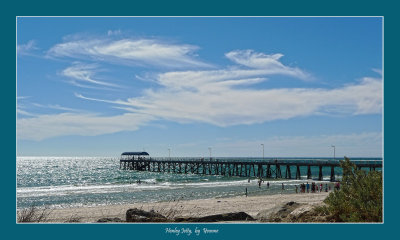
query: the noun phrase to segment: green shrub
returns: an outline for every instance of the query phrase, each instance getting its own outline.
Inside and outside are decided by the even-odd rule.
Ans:
[[[336,190],[329,195],[325,201],[327,208],[331,215],[333,221],[342,222],[382,222],[382,173],[377,171],[371,171],[367,173],[363,170],[358,170],[355,164],[351,163],[349,159],[345,157],[345,161],[341,161],[341,166],[343,170],[343,178],[341,182],[340,190]]]

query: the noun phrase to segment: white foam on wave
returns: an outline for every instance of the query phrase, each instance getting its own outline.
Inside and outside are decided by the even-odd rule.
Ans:
[[[17,188],[17,197],[29,197],[52,196],[58,196],[80,194],[94,194],[126,192],[149,191],[181,189],[210,188],[226,187],[257,186],[258,179],[253,179],[248,182],[248,179],[228,181],[213,181],[191,182],[165,182],[157,183],[156,179],[152,178],[153,179],[143,179],[139,185],[139,182],[119,184],[114,184],[108,183],[100,185],[67,185],[53,186],[27,187]],[[264,180],[261,186],[265,186],[268,182],[272,185],[281,185],[282,183],[285,185],[297,185],[301,183],[310,182],[314,180]]]

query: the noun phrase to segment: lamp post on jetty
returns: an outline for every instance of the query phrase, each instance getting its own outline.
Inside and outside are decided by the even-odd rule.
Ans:
[[[210,161],[212,159],[211,148],[212,147],[207,148],[209,149],[210,157]]]
[[[333,145],[330,146],[333,147],[334,153],[334,161],[335,159],[335,146]]]
[[[264,159],[264,144],[261,144],[261,145],[263,149],[263,161]]]

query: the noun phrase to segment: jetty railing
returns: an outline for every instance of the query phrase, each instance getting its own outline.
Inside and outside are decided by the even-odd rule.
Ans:
[[[245,177],[272,178],[301,179],[301,170],[306,169],[307,180],[312,178],[312,169],[318,168],[318,180],[323,180],[324,173],[323,169],[330,168],[330,181],[335,181],[335,168],[340,167],[340,161],[336,159],[317,159],[313,158],[307,159],[288,158],[282,159],[239,158],[201,158],[181,157],[177,158],[163,157],[161,158],[149,158],[131,159],[121,158],[120,163],[120,169],[129,170],[176,173],[181,174],[192,174],[213,175],[234,176]],[[357,159],[352,161],[359,169],[368,168],[371,172],[382,167],[382,159]]]

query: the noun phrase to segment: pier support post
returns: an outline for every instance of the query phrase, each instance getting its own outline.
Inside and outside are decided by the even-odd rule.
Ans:
[[[322,166],[319,166],[319,178],[318,178],[320,181],[323,180]]]
[[[312,166],[307,166],[307,179],[311,179],[312,178],[311,167]]]
[[[300,165],[299,167],[297,164],[296,169],[296,179],[301,179]]]
[[[280,165],[276,164],[275,175],[276,178],[282,178],[281,172]]]
[[[266,172],[266,176],[267,178],[271,178],[272,173],[271,172],[271,168],[270,164],[267,164]]]
[[[331,173],[330,180],[331,182],[335,181],[335,177],[334,166],[331,166]]]
[[[262,178],[264,175],[264,170],[263,165],[259,165],[261,166],[261,170],[260,177]]]
[[[292,177],[291,176],[291,172],[290,165],[286,165],[286,174],[285,178],[287,179],[291,179]]]

